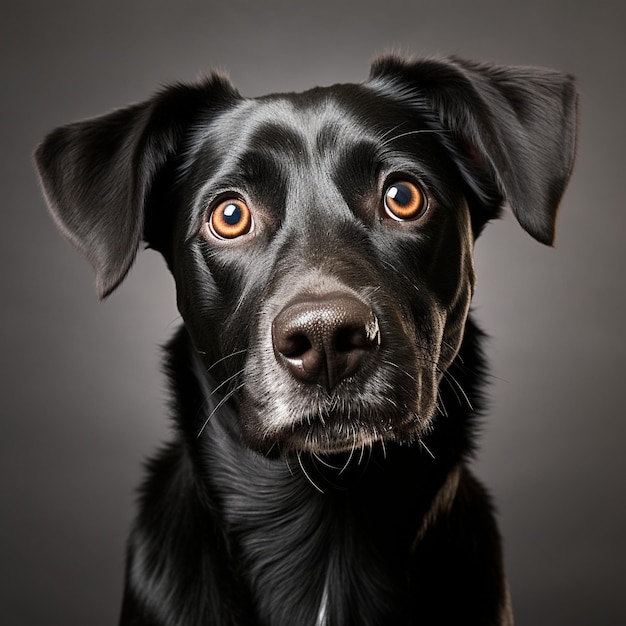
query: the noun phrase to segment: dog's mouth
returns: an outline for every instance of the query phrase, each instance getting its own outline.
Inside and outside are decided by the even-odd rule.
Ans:
[[[385,417],[365,422],[346,419],[346,414],[324,415],[319,414],[316,418],[299,422],[288,428],[266,435],[261,441],[265,442],[263,449],[266,454],[278,453],[287,456],[304,452],[322,456],[343,454],[361,458],[379,444],[383,449],[387,443],[409,444],[418,439],[423,431],[423,423],[417,415],[399,423],[397,419]]]
[[[401,366],[386,358],[384,348],[378,358],[369,360],[363,367],[330,390],[323,386],[298,382],[279,369],[273,373],[279,373],[276,386],[260,395],[250,393],[264,384],[252,376],[243,387],[240,404],[243,433],[249,446],[266,454],[290,455],[303,452],[325,455],[343,453],[360,455],[378,444],[384,446],[388,443],[412,444],[427,432],[436,409],[436,380],[433,371],[412,367],[407,363]]]

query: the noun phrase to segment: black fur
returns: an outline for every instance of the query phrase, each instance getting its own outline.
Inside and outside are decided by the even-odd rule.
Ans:
[[[226,79],[215,75],[198,84],[169,87],[149,101],[53,131],[35,153],[50,209],[62,231],[92,262],[101,298],[111,293],[127,273],[141,240],[162,253],[176,280],[178,305],[185,324],[166,348],[176,428],[174,440],[151,463],[129,545],[121,625],[307,625],[512,624],[498,533],[487,494],[465,466],[473,449],[484,371],[479,332],[467,314],[474,287],[472,243],[506,200],[524,229],[542,243],[553,243],[556,211],[574,162],[576,96],[571,77],[547,70],[478,64],[457,59],[406,61],[389,57],[376,61],[368,82],[251,99],[242,98]],[[251,230],[231,239],[220,239],[206,223],[224,197],[246,203],[252,214]],[[406,222],[393,219],[383,208],[383,197],[398,180],[418,185],[426,199],[427,209]],[[301,316],[313,315],[313,331],[302,331]],[[334,342],[316,350],[318,333]]]

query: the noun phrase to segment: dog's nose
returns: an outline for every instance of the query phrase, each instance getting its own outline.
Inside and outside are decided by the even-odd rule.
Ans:
[[[377,317],[369,306],[351,294],[336,292],[319,296],[307,296],[290,302],[274,319],[272,327],[272,338],[277,359],[288,369],[294,377],[304,382],[320,384],[330,390],[339,382],[357,371],[364,360],[376,350],[380,342],[380,335]]]

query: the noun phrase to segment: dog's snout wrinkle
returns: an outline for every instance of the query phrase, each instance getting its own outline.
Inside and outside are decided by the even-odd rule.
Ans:
[[[380,342],[378,319],[371,308],[352,294],[337,292],[318,296],[307,296],[289,302],[276,317],[272,325],[272,338],[276,357],[295,378],[303,382],[319,384],[330,390],[340,381],[355,373],[364,361],[377,349]]]

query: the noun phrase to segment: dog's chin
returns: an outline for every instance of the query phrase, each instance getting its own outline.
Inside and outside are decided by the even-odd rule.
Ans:
[[[412,415],[401,420],[386,418],[358,423],[334,419],[327,417],[293,424],[268,433],[258,434],[247,433],[247,444],[253,449],[269,457],[291,457],[303,454],[313,454],[320,457],[340,455],[353,455],[359,458],[369,454],[376,447],[384,450],[385,446],[393,444],[409,445],[419,440],[429,429],[430,420],[424,420]]]

